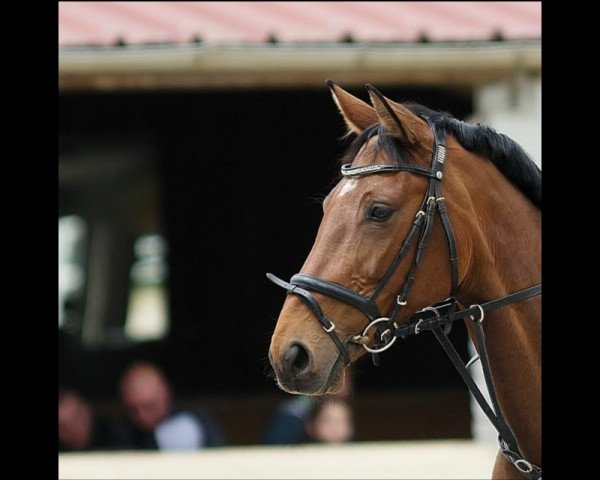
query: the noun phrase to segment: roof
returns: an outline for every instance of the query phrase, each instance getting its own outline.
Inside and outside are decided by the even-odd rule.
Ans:
[[[411,42],[427,40],[435,42],[505,39],[510,40],[541,38],[541,2],[59,2],[59,45],[97,45],[206,42],[212,43],[255,42],[335,42],[352,40],[362,42]]]

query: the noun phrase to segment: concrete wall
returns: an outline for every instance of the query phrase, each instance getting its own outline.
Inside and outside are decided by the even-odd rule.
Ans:
[[[325,444],[282,446],[231,447],[204,449],[199,451],[157,452],[150,451],[63,453],[58,456],[59,479],[182,479],[414,479],[479,479],[490,478],[495,458],[495,449],[468,441],[449,440],[434,442],[360,442],[344,444]]]
[[[518,75],[510,82],[491,83],[476,88],[474,96],[475,112],[471,120],[487,124],[517,141],[532,157],[535,162],[541,167],[541,78],[537,76],[531,77],[524,75]]]

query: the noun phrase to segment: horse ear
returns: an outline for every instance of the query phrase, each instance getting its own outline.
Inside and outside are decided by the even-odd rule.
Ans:
[[[428,127],[425,121],[415,115],[402,105],[384,97],[377,89],[368,83],[365,87],[368,91],[372,103],[377,113],[380,122],[392,136],[404,143],[411,145],[418,144],[420,138],[422,141],[423,134],[428,135],[429,131]]]
[[[359,134],[368,127],[379,122],[379,118],[375,109],[363,101],[355,97],[338,86],[331,80],[327,80],[327,84],[330,89],[333,98],[350,132]]]

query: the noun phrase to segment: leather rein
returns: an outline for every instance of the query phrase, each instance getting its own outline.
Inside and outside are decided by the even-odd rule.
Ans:
[[[337,333],[335,325],[324,313],[312,292],[322,294],[345,303],[361,311],[367,318],[369,322],[362,332],[348,339],[347,343],[359,344],[372,355],[375,365],[379,365],[378,354],[390,348],[399,336],[403,338],[429,330],[434,334],[485,414],[499,433],[498,439],[501,452],[525,478],[533,480],[541,479],[542,470],[522,457],[517,442],[500,409],[493,384],[482,325],[486,312],[541,294],[541,284],[530,287],[482,304],[476,304],[464,309],[459,309],[457,300],[453,296],[458,286],[458,270],[456,242],[441,191],[444,164],[446,159],[445,130],[423,115],[434,135],[434,145],[431,168],[409,165],[376,164],[352,167],[349,163],[341,167],[342,176],[355,177],[388,172],[407,172],[428,177],[427,191],[420,208],[415,217],[412,226],[395,258],[370,297],[366,297],[342,285],[309,275],[296,274],[287,282],[270,273],[265,274],[269,280],[286,290],[288,294],[296,294],[306,304],[335,344],[347,366],[351,363],[347,347]],[[396,321],[404,306],[422,260],[436,211],[440,216],[448,246],[451,271],[451,286],[447,299],[416,312],[399,326]],[[381,315],[375,301],[417,239],[416,252],[402,288],[388,316]],[[473,323],[478,354],[465,365],[447,336],[454,321],[469,317]],[[468,367],[480,359],[486,385],[492,402],[490,406],[468,371]],[[368,335],[370,328],[375,328],[372,347],[367,345],[371,340]]]

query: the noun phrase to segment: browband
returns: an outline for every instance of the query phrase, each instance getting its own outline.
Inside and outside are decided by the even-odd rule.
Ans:
[[[344,176],[356,176],[372,174],[376,173],[404,171],[413,173],[417,173],[432,178],[437,178],[436,173],[434,170],[414,165],[402,165],[380,164],[373,164],[369,165],[352,167],[351,164],[344,164],[341,168],[341,174]]]

